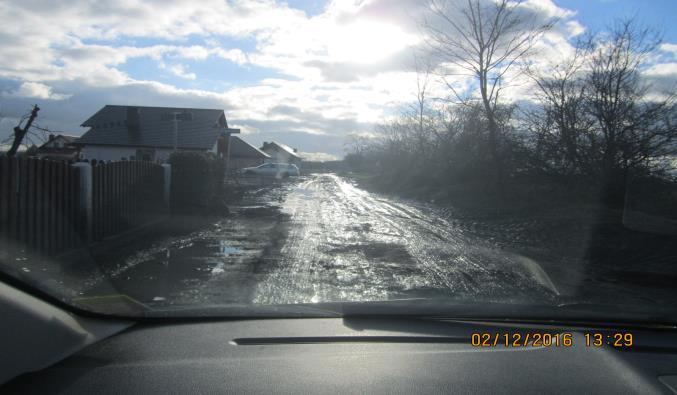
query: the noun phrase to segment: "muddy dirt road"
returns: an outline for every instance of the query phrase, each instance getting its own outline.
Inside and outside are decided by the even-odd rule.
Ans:
[[[242,205],[233,207],[233,216],[216,221],[207,229],[181,237],[167,238],[120,261],[108,269],[104,279],[94,279],[82,295],[122,293],[148,305],[270,304],[337,301],[372,301],[402,298],[450,296],[502,301],[518,298],[528,298],[541,303],[551,299],[555,293],[540,269],[526,260],[499,250],[486,241],[471,237],[462,228],[438,216],[433,208],[388,198],[359,189],[346,179],[332,174],[320,174],[253,189],[244,197]]]
[[[525,294],[540,295],[545,291],[521,265],[499,254],[483,241],[465,238],[462,230],[420,207],[371,194],[334,175],[319,175],[303,181],[291,189],[281,205],[282,212],[288,215],[290,224],[287,239],[280,253],[280,262],[257,287],[254,303],[285,303],[342,300],[385,300],[390,298],[449,295],[462,296],[478,296],[502,298]]]

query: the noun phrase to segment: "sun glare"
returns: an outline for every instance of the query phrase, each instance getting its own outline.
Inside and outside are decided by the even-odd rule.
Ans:
[[[356,22],[334,30],[328,38],[328,52],[331,58],[343,61],[359,63],[371,63],[379,61],[396,52],[418,41],[416,37],[406,33],[396,26],[381,23],[369,22]]]

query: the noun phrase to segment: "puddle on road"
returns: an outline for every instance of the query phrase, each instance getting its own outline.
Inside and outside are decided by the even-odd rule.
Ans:
[[[224,256],[226,256],[238,254],[242,253],[243,250],[241,248],[230,245],[228,240],[220,240],[220,254]]]
[[[207,231],[201,231],[185,237],[166,240],[159,245],[138,253],[119,262],[115,270],[109,270],[108,276],[86,291],[84,295],[124,294],[140,302],[152,306],[204,304],[205,290],[213,282],[218,282],[219,286],[227,289],[223,294],[228,295],[229,302],[249,303],[249,290],[254,288],[251,282],[256,280],[251,273],[255,262],[264,249],[260,240],[248,234],[246,230],[236,227],[224,220]],[[206,292],[212,293],[213,289]]]
[[[215,266],[211,268],[211,271],[210,271],[212,275],[223,273],[225,272],[224,265],[224,263],[222,262],[218,262]]]
[[[276,225],[283,217],[279,209],[279,200],[290,191],[283,188],[261,188],[244,200],[247,205],[231,206],[232,215],[217,222],[208,228],[180,237],[169,237],[156,245],[138,252],[134,255],[108,265],[107,275],[94,281],[84,294],[97,295],[117,293],[124,294],[150,306],[211,304],[218,303],[251,303],[253,290],[263,274],[259,273],[263,254],[268,251],[275,238],[283,239],[284,235],[274,230]]]
[[[314,193],[312,190],[306,188],[298,187],[292,192],[299,196],[299,198],[306,200],[311,200],[315,198]]]

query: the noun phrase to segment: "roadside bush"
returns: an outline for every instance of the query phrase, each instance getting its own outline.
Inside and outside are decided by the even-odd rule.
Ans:
[[[627,190],[627,195],[625,205],[626,210],[640,211],[645,213],[673,219],[677,219],[677,209],[674,204],[677,200],[677,184],[672,180],[655,176],[634,177],[629,183]]]
[[[185,152],[176,152],[171,155],[169,161],[172,167],[171,200],[171,207],[173,212],[199,211],[208,211],[224,210],[223,199],[225,171],[225,164],[213,154],[209,153]]]

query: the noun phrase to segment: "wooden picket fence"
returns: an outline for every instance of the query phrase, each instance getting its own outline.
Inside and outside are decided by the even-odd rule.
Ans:
[[[51,255],[84,246],[93,241],[98,241],[161,218],[168,213],[163,194],[164,186],[164,170],[161,165],[139,161],[127,161],[102,163],[92,166],[91,229],[88,223],[81,188],[82,181],[79,169],[64,161],[54,161],[45,159],[0,157],[0,250],[12,250],[12,254],[23,253],[45,255]]]
[[[78,170],[65,162],[28,158],[0,157],[0,246],[30,253],[53,254],[80,246],[83,239],[84,225],[81,219],[79,194],[80,182]]]
[[[164,175],[162,166],[154,163],[141,161],[119,161],[121,162],[100,163],[92,167],[92,239],[97,241],[155,220],[166,214],[168,210],[164,203],[163,191]]]

